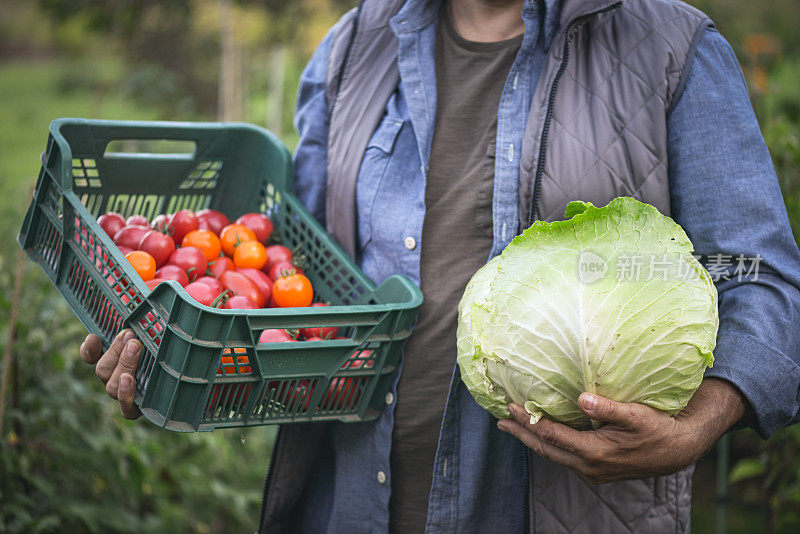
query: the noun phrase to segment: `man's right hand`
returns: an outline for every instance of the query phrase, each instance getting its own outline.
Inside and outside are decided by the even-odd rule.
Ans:
[[[123,417],[130,419],[136,419],[142,414],[134,402],[135,385],[134,378],[141,351],[142,345],[131,329],[125,329],[118,334],[107,351],[103,354],[101,339],[97,336],[90,333],[80,347],[80,354],[83,361],[96,366],[95,371],[98,378],[106,387],[106,391],[110,397],[118,400]]]

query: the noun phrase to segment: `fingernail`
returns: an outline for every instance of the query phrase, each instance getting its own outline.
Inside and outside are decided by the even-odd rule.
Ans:
[[[126,348],[126,354],[130,356],[135,356],[137,353],[139,349],[138,342],[135,341],[131,341],[127,343]]]
[[[509,404],[508,408],[512,415],[516,417],[517,415],[516,409],[515,409],[513,404]]]
[[[505,431],[508,427],[509,424],[507,420],[499,420],[497,424],[497,426],[500,430]]]
[[[131,330],[126,330],[123,338],[123,342],[126,343],[135,337],[133,331]]]
[[[590,393],[586,393],[584,396],[584,407],[588,410],[593,410],[597,407],[598,400],[596,396]]]
[[[129,390],[132,386],[132,377],[129,375],[125,374],[121,376],[120,381],[120,387],[124,390]]]

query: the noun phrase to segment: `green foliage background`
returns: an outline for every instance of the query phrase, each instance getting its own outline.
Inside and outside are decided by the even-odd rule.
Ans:
[[[274,427],[186,435],[160,430],[145,421],[124,421],[91,370],[79,360],[78,347],[86,332],[37,267],[26,261],[14,357],[5,424],[0,439],[0,532],[244,532],[256,530],[262,485],[274,439]],[[15,242],[51,119],[68,116],[117,119],[216,120],[220,63],[219,0],[138,1],[114,0],[0,0],[0,343],[5,344],[10,325],[8,319],[18,247]],[[795,236],[800,236],[800,32],[800,1],[772,0],[768,3],[739,0],[697,0],[692,3],[709,13],[736,50],[749,84],[754,106],[777,169]],[[233,0],[237,45],[242,54],[243,119],[275,130],[291,149],[297,143],[291,120],[299,73],[319,40],[354,0]],[[799,532],[800,524],[800,429],[792,426],[765,443],[748,431],[733,433],[727,513],[728,532]],[[715,530],[715,454],[713,450],[696,468],[693,525],[695,533]]]

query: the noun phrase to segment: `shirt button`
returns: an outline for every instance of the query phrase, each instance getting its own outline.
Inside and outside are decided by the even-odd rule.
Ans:
[[[377,479],[380,484],[384,484],[386,481],[386,475],[383,471],[379,471],[377,474]]]
[[[386,405],[390,405],[393,403],[394,397],[392,393],[390,392],[388,393],[387,393],[385,397],[385,401]]]
[[[409,250],[413,250],[416,246],[416,240],[411,236],[409,236],[404,239],[404,243],[405,247]]]

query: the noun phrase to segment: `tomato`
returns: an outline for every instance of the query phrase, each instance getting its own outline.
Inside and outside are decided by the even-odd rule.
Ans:
[[[233,364],[233,356],[222,356],[221,361],[223,365],[229,365],[232,367],[224,367],[224,374],[250,373],[251,369],[250,366],[241,365],[249,363],[249,357],[246,355],[247,351],[245,348],[233,348],[233,353],[237,354],[237,362],[239,365],[239,372]],[[230,348],[223,349],[223,354],[230,354],[232,353]],[[222,374],[222,367],[220,367],[216,374]]]
[[[149,226],[150,224],[147,218],[142,215],[132,215],[125,221],[126,225]]]
[[[230,257],[233,257],[236,247],[241,243],[256,240],[255,233],[245,226],[237,224],[232,224],[225,227],[221,232],[220,237],[222,249],[225,254]]]
[[[338,327],[310,327],[308,328],[301,328],[299,331],[300,336],[306,338],[306,340],[311,340],[311,338],[317,338],[325,340],[334,338],[338,332]],[[313,303],[310,307],[323,307],[328,306],[326,303]]]
[[[254,302],[247,297],[236,295],[234,295],[226,301],[222,307],[225,309],[260,309]]]
[[[272,245],[265,248],[268,260],[267,258],[267,263],[264,267],[263,270],[268,273],[269,269],[276,263],[283,261],[291,262],[293,258],[293,254],[290,249],[282,245]]]
[[[151,224],[152,228],[166,235],[171,236],[174,230],[171,223],[172,219],[172,214],[160,214],[154,218]]]
[[[313,289],[310,281],[305,275],[299,274],[293,274],[276,279],[273,286],[273,295],[276,303],[281,307],[307,307],[312,303],[313,297]]]
[[[273,308],[278,308],[280,307],[275,300],[274,295],[275,294],[272,294],[269,301],[268,307]]]
[[[199,222],[195,214],[190,210],[184,209],[177,212],[172,218],[172,222],[173,232],[172,237],[177,247],[181,243],[185,235],[192,231],[199,229]]]
[[[184,287],[185,289],[192,298],[201,304],[208,306],[212,306],[220,294],[212,287],[210,285],[199,282],[193,282]]]
[[[207,276],[196,278],[195,282],[202,283],[209,285],[218,293],[216,294],[222,293],[225,289],[223,285],[215,278]]]
[[[204,254],[198,249],[191,247],[181,247],[174,252],[170,257],[168,263],[179,267],[185,271],[190,281],[194,281],[199,277],[205,275],[208,264]]]
[[[284,261],[280,261],[273,264],[270,268],[267,274],[273,281],[281,277],[293,274],[304,274],[303,270],[297,267],[290,262]]]
[[[225,271],[219,278],[219,280],[225,288],[239,296],[244,296],[248,298],[260,308],[264,306],[265,302],[265,297],[254,283],[247,277],[243,274],[235,271]]]
[[[289,342],[297,341],[284,329],[267,329],[262,332],[259,339],[259,343]]]
[[[166,279],[157,277],[150,280],[144,282],[150,290],[154,290],[156,286],[162,282]],[[158,274],[158,271],[156,271],[156,274]]]
[[[242,273],[254,282],[264,296],[266,302],[271,300],[273,281],[261,271],[256,269],[242,268],[244,269],[237,269],[237,271]]]
[[[230,258],[226,257],[220,257],[208,263],[208,270],[215,278],[219,278],[224,272],[229,271],[235,270],[235,266],[233,262]]]
[[[156,261],[151,255],[145,252],[136,250],[127,254],[126,258],[143,280],[145,281],[153,279],[156,271]]]
[[[114,235],[113,240],[115,244],[127,247],[136,250],[143,236],[151,230],[150,226],[134,225],[126,225]]]
[[[199,228],[209,230],[213,232],[217,235],[219,235],[224,227],[229,225],[230,221],[226,215],[218,211],[207,209],[197,211],[196,215],[199,222]]]
[[[233,259],[234,263],[237,268],[245,268],[260,269],[266,264],[267,258],[265,248],[259,241],[248,241],[239,244],[235,249]]]
[[[210,230],[199,229],[190,232],[185,235],[181,243],[182,247],[190,246],[202,251],[206,257],[207,261],[211,261],[220,256],[221,246],[219,238]]]
[[[264,243],[268,242],[273,230],[273,225],[268,217],[260,213],[253,212],[242,215],[236,220],[236,224],[239,224],[245,226],[254,232],[257,241],[263,244]]]
[[[332,380],[327,393],[321,403],[328,409],[340,409],[345,410],[353,408],[358,402],[360,395],[358,389],[359,385],[365,383],[369,378],[365,376],[359,376],[355,377],[339,377]],[[363,366],[365,369],[373,366],[374,360],[371,359],[367,360],[348,360],[341,367],[346,368],[357,369]],[[366,350],[354,354],[353,358],[368,358],[372,356],[372,350]]]
[[[127,255],[128,253],[133,251],[135,249],[122,245],[118,245],[118,249],[122,252],[123,255]]]
[[[113,212],[108,212],[98,217],[97,222],[109,237],[113,238],[117,232],[126,226],[125,219],[119,213]]]
[[[161,278],[161,279],[178,281],[181,286],[184,287],[189,284],[189,280],[188,276],[184,270],[177,266],[172,264],[167,264],[157,270],[155,274],[156,278]]]
[[[168,236],[155,230],[149,230],[141,239],[138,245],[137,249],[148,253],[155,259],[157,267],[160,267],[168,261],[171,255],[175,250],[175,245],[172,239]]]

